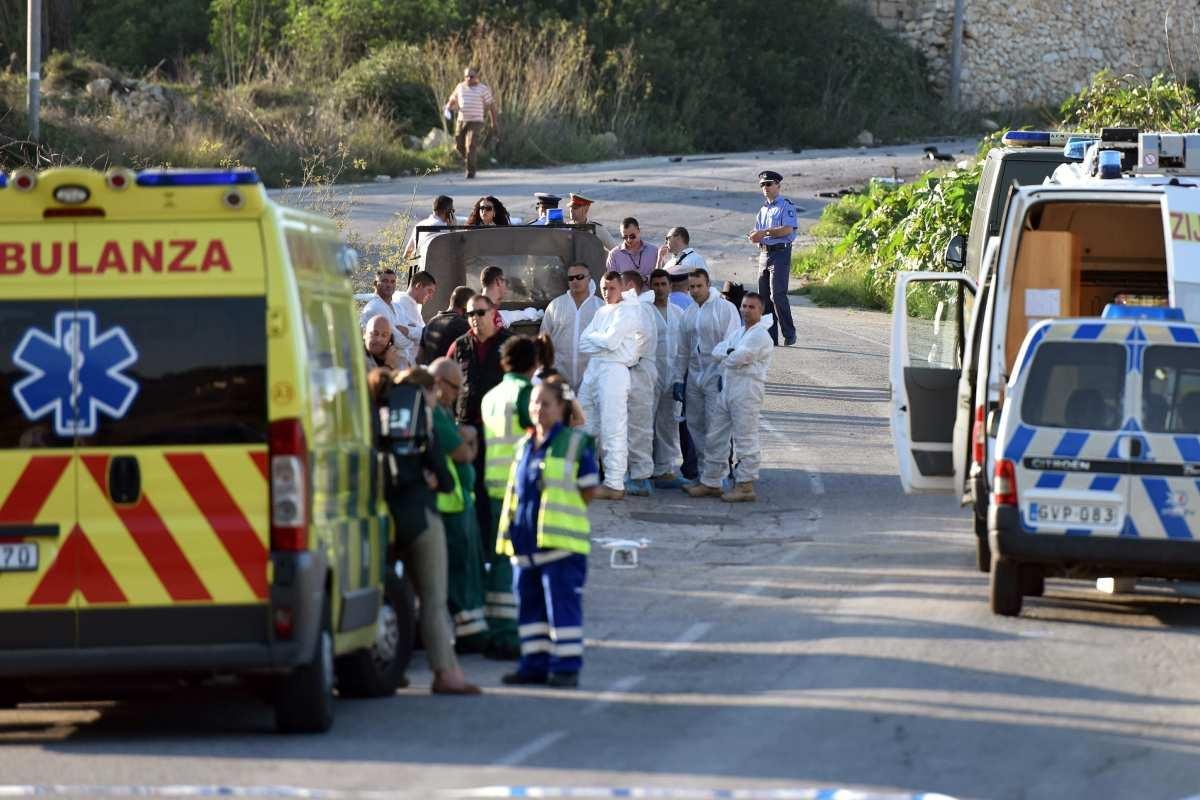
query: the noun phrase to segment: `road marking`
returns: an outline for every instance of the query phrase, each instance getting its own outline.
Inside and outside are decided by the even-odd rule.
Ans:
[[[567,732],[562,730],[548,732],[540,736],[521,747],[493,762],[495,766],[516,766],[551,747],[562,739],[567,736]]]
[[[712,623],[706,622],[700,622],[692,625],[679,636],[672,641],[672,646],[685,646],[696,642],[703,638],[713,627]],[[675,650],[668,650],[661,653],[662,657],[666,657],[672,654]]]
[[[760,418],[760,425],[774,441],[783,447],[790,449],[793,453],[804,452],[795,446],[795,443],[788,440],[788,438],[772,425],[764,413]],[[807,476],[813,494],[819,496],[825,494],[825,489],[821,472],[806,463],[807,459],[801,456],[801,467]]]
[[[867,792],[843,788],[719,789],[656,787],[567,787],[515,785],[483,787],[475,789],[445,791],[444,796],[463,798],[636,798],[650,800],[772,800],[954,800],[946,795],[931,793],[897,793]]]
[[[633,675],[617,680],[599,695],[594,701],[584,708],[583,715],[591,715],[597,713],[618,699],[620,695],[633,689],[645,680],[645,676],[639,675]]]

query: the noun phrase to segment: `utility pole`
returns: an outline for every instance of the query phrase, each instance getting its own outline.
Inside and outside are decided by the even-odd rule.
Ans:
[[[42,24],[42,0],[28,0],[27,49],[27,112],[29,123],[29,138],[36,143],[40,141],[40,87]]]
[[[955,0],[951,39],[951,57],[949,83],[950,104],[953,109],[957,110],[960,106],[962,57],[964,23],[965,11],[965,0]]]

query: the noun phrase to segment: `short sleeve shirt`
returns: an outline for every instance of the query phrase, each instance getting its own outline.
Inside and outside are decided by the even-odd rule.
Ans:
[[[435,435],[444,454],[448,455],[459,447],[463,441],[451,412],[439,405],[435,408],[433,419]],[[454,462],[453,466],[457,472],[460,485],[465,487],[466,501],[470,504],[475,482],[473,465],[469,462],[465,463]]]
[[[472,87],[465,80],[457,85],[453,96],[459,106],[460,119],[465,122],[480,122],[484,121],[485,108],[494,103],[494,97],[489,87],[482,83],[478,83]]]
[[[792,227],[792,232],[786,236],[778,237],[768,237],[762,240],[762,244],[770,245],[783,244],[791,244],[796,237],[798,225],[796,207],[787,199],[781,195],[773,201],[764,203],[757,215],[755,229],[760,230],[784,226]]]
[[[520,456],[517,471],[517,505],[514,519],[509,529],[509,533],[515,553],[519,555],[528,555],[539,551],[536,541],[537,521],[540,510],[541,496],[542,463],[546,456],[550,443],[564,427],[559,423],[552,428],[546,440],[539,446],[535,446],[533,436],[528,440]],[[581,490],[597,486],[599,481],[599,471],[593,446],[589,437],[581,449],[578,462],[577,485]]]

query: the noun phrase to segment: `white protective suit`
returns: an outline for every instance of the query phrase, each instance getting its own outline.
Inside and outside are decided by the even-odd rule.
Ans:
[[[579,349],[580,337],[591,322],[596,312],[604,306],[604,301],[594,294],[589,294],[578,308],[569,292],[556,298],[547,306],[539,332],[549,335],[553,343],[555,352],[555,367],[564,377],[574,392],[578,393],[590,356]]]
[[[688,429],[697,450],[697,462],[703,466],[701,481],[704,485],[720,489],[727,470],[728,440],[711,459],[707,459],[709,420],[716,418],[720,395],[718,388],[720,373],[720,361],[712,355],[715,346],[741,328],[739,310],[711,286],[708,298],[704,304],[688,308],[681,323],[673,383],[686,382],[685,412]],[[709,463],[726,465],[718,472],[708,470]]]
[[[682,460],[679,436],[678,409],[681,404],[674,400],[671,386],[677,355],[679,332],[684,313],[677,305],[668,301],[665,308],[655,306],[653,291],[642,295],[640,299],[655,311],[658,340],[656,361],[658,373],[654,411],[654,441],[653,448],[654,476],[661,476],[675,473]]]
[[[579,398],[585,417],[585,431],[596,439],[605,474],[605,486],[616,491],[623,491],[628,455],[627,407],[630,389],[630,368],[637,360],[636,332],[638,320],[625,303],[606,304],[597,310],[591,322],[580,337],[579,351],[591,356],[580,387]]]
[[[709,425],[705,447],[704,476],[726,475],[728,443],[733,438],[734,478],[736,483],[752,482],[758,480],[761,457],[759,438],[759,421],[764,398],[764,387],[774,348],[769,331],[774,322],[772,315],[764,315],[760,321],[748,329],[743,325],[713,349],[713,357],[720,359],[721,384],[720,401]]]
[[[653,446],[654,442],[654,421],[658,383],[657,359],[658,337],[658,322],[661,318],[651,305],[640,301],[635,290],[631,289],[622,293],[622,306],[629,306],[638,322],[636,334],[638,361],[630,370],[631,386],[628,405],[629,473],[632,480],[647,480],[654,474]]]

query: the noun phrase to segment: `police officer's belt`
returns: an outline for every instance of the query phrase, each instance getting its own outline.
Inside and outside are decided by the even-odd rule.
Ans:
[[[782,243],[780,244],[772,244],[770,245],[760,244],[760,249],[767,252],[775,252],[784,250],[789,248],[791,245],[787,243]]]

